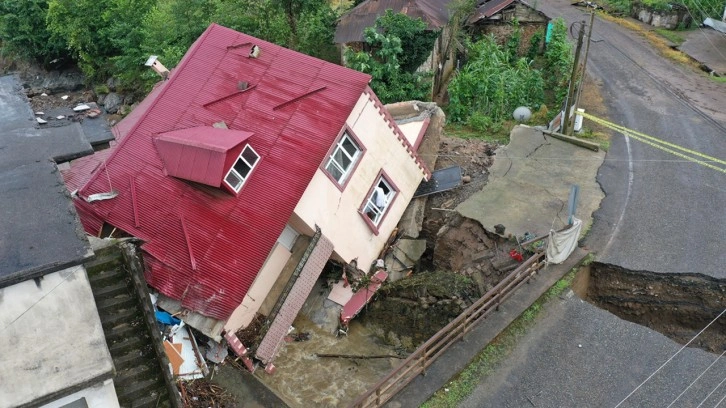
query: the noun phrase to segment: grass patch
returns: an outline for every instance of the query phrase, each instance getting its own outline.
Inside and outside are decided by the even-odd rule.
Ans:
[[[597,14],[604,19],[615,23],[630,30],[638,33],[645,38],[657,52],[666,58],[698,69],[698,64],[685,54],[677,50],[672,49],[667,41],[655,30],[649,29],[634,21],[616,17],[603,13]]]
[[[681,45],[686,40],[683,36],[676,32],[672,30],[664,29],[660,28],[656,28],[655,31],[657,34],[666,39],[672,43],[676,45]]]
[[[453,124],[447,123],[444,128],[444,133],[448,136],[464,139],[480,139],[501,144],[507,144],[509,141],[509,133],[514,125],[514,121],[510,122],[505,122],[500,128],[495,131],[481,131],[465,125]]]
[[[452,408],[457,406],[473,392],[483,376],[490,374],[508,354],[512,351],[516,344],[533,324],[543,309],[546,303],[560,295],[570,288],[575,277],[576,270],[574,268],[559,280],[549,289],[531,306],[515,320],[486,347],[475,357],[471,363],[442,389],[436,392],[427,402],[422,405],[423,408]]]

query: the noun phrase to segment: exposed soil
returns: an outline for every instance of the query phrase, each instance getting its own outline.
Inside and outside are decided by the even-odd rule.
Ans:
[[[516,241],[485,230],[478,221],[463,217],[454,210],[456,206],[484,187],[488,179],[488,169],[493,162],[496,144],[480,139],[465,139],[442,137],[436,170],[460,165],[465,183],[452,190],[428,196],[420,238],[426,239],[427,248],[417,270],[409,277],[385,285],[379,293],[379,297],[362,315],[362,322],[384,341],[399,349],[411,352],[451,321],[520,264],[509,255],[510,250],[517,247]]]
[[[681,344],[685,344],[689,341],[723,311],[726,300],[726,281],[697,274],[667,274],[627,270],[617,266],[598,263],[594,263],[580,272],[574,289],[578,294],[589,302],[614,314],[623,319],[651,328]],[[696,347],[715,353],[721,353],[726,343],[726,320],[720,318],[695,339],[689,346]]]

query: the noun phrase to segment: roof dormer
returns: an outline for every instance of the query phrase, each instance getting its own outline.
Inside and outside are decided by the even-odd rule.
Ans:
[[[154,143],[168,175],[190,181],[225,189],[236,195],[241,189],[252,170],[259,161],[259,156],[250,145],[243,143],[253,136],[251,132],[206,126],[199,126],[190,128],[161,133],[154,138]]]

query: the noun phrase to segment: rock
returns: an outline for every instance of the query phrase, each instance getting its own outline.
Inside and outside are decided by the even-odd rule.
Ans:
[[[132,105],[134,102],[134,97],[131,95],[125,95],[123,98],[123,104],[126,105]]]
[[[120,82],[118,79],[111,77],[106,81],[106,85],[111,92],[116,91],[116,88],[119,86]]]
[[[104,101],[107,94],[99,94],[97,98],[97,103],[100,105],[104,105]]]
[[[50,93],[54,93],[78,91],[84,87],[85,78],[80,71],[73,69],[74,70],[52,71],[39,75],[34,75],[29,78],[24,74],[24,80],[30,88],[41,88],[45,89]]]
[[[465,184],[467,184],[471,182],[471,176],[467,175],[468,176],[463,176],[462,178],[462,182]]]
[[[106,112],[112,114],[117,112],[122,103],[121,97],[115,92],[111,92],[104,98],[103,103]]]

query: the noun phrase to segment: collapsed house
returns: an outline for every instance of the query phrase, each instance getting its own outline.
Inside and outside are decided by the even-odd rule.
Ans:
[[[404,135],[370,88],[368,75],[304,55],[212,23],[170,73],[153,57],[148,63],[164,78],[138,107],[115,127],[117,142],[111,148],[77,160],[63,173],[86,232],[93,235],[122,234],[140,239],[147,283],[159,293],[158,305],[211,338],[236,343],[233,334],[262,313],[270,322],[253,355],[268,366],[328,260],[354,265],[368,273],[421,181],[431,174],[415,150],[424,132]],[[245,345],[232,345],[234,349],[245,354]]]

